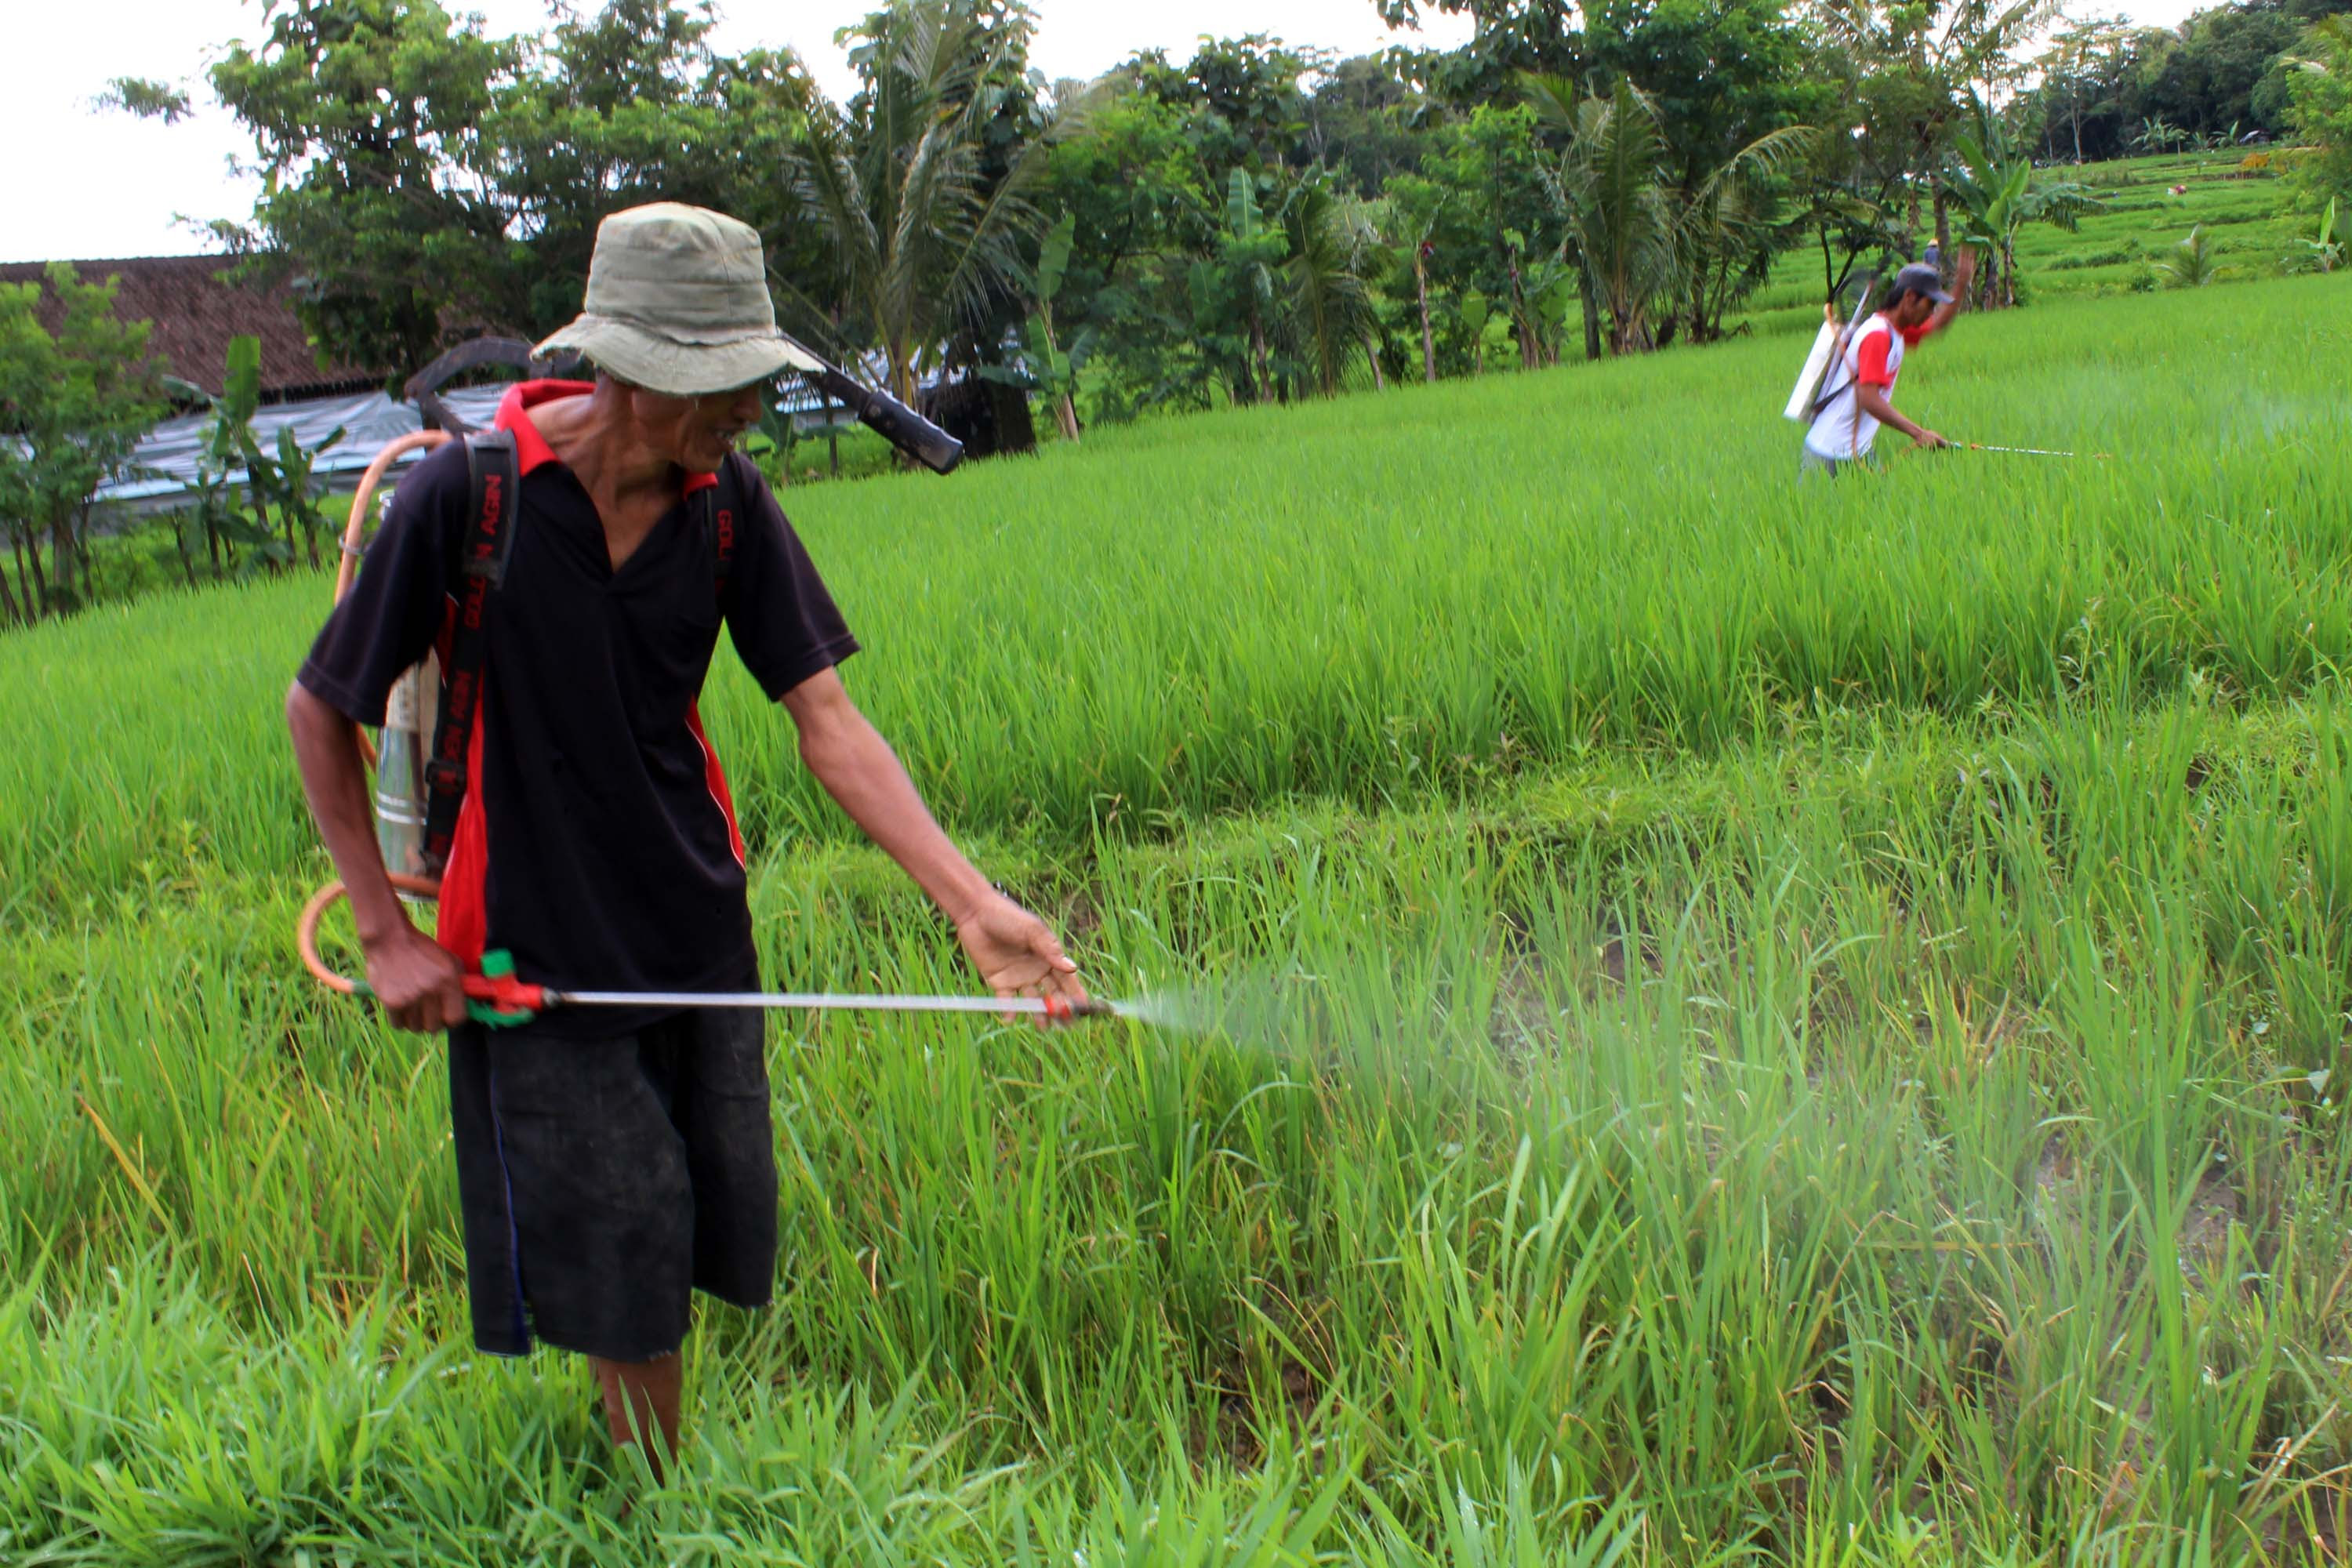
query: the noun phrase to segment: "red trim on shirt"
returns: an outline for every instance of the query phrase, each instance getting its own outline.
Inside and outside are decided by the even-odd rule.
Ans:
[[[529,416],[528,410],[541,404],[594,392],[594,384],[556,379],[540,379],[515,384],[502,397],[494,418],[494,427],[514,434],[520,473],[526,476],[541,464],[559,460]],[[719,484],[716,472],[688,473],[682,484],[681,494],[689,495]]]
[[[1886,388],[1892,386],[1894,379],[1887,367],[1890,347],[1889,333],[1869,332],[1863,337],[1857,349],[1855,379],[1859,384]]]
[[[526,381],[511,386],[500,400],[493,423],[495,428],[514,434],[520,474],[527,475],[541,464],[558,460],[526,412],[532,406],[562,398],[593,393],[593,384],[553,379]]]
[[[436,941],[471,972],[478,971],[487,942],[487,824],[482,807],[483,712],[478,706],[467,749],[467,790],[460,808],[448,862],[444,871],[437,905]]]
[[[732,851],[740,865],[746,862],[745,846],[739,828],[729,786],[714,748],[707,738],[698,715],[698,704],[689,704],[687,724],[702,751],[706,764],[706,786],[724,816]]]

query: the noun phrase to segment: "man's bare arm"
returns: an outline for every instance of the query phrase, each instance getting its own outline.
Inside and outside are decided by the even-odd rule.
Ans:
[[[802,761],[853,820],[911,877],[955,924],[961,939],[987,982],[1001,994],[1051,993],[1082,998],[1075,967],[1044,922],[999,893],[955,847],[930,814],[894,752],[850,699],[836,672],[825,670],[784,695],[782,703],[797,726]]]
[[[1916,443],[1930,447],[1943,445],[1945,440],[1940,435],[1917,425],[1901,415],[1887,397],[1885,388],[1864,383],[1856,389],[1856,400],[1863,412],[1911,437]]]
[[[1932,312],[1927,324],[1927,331],[1931,333],[1941,331],[1966,305],[1967,299],[1971,289],[1976,266],[1976,255],[1972,247],[1962,247],[1957,265],[1955,284],[1950,300],[1940,305]]]
[[[343,883],[366,960],[369,984],[398,1027],[428,1032],[457,1025],[467,1017],[460,967],[452,955],[414,927],[388,879],[376,839],[357,726],[297,682],[289,692],[285,711],[310,810]]]

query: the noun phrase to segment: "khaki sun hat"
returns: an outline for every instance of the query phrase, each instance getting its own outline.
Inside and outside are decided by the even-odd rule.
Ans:
[[[619,380],[664,395],[691,396],[728,391],[773,376],[787,367],[814,372],[825,366],[777,329],[759,234],[749,226],[720,213],[683,204],[657,203],[614,213],[599,225],[581,316],[538,345],[537,354],[575,351]]]

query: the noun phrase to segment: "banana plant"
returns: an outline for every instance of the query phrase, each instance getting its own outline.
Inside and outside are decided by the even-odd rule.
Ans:
[[[2015,235],[2025,224],[2046,220],[2070,231],[2076,227],[2081,215],[2102,205],[2088,188],[2076,181],[2041,178],[2029,158],[2014,155],[1997,144],[1989,152],[1986,141],[1965,133],[1954,139],[1960,167],[1948,174],[1943,184],[1948,195],[1963,216],[1958,239],[1978,248],[1989,264],[1979,283],[1986,305],[2005,308],[2018,303],[2015,250]]]
[[[2315,237],[2303,242],[2305,253],[2301,259],[2303,266],[2321,273],[2330,273],[2345,262],[2346,244],[2337,235],[2338,210],[2336,198],[2331,197],[2320,218]]]
[[[1090,356],[1096,335],[1092,326],[1082,330],[1066,352],[1061,345],[1053,317],[1053,306],[1066,275],[1075,238],[1075,215],[1066,214],[1042,239],[1038,262],[1028,280],[1035,305],[1027,322],[1021,363],[1011,366],[983,365],[976,372],[981,377],[1045,395],[1051,402],[1062,438],[1076,442],[1082,435],[1073,402],[1077,374]]]
[[[296,527],[301,529],[311,565],[319,564],[318,535],[325,518],[310,492],[311,473],[318,456],[336,445],[346,432],[340,426],[317,447],[303,449],[289,426],[278,429],[273,456],[262,450],[251,426],[259,405],[259,341],[257,335],[233,337],[226,353],[222,394],[215,395],[183,379],[166,378],[167,384],[181,397],[207,405],[213,419],[198,463],[195,512],[216,575],[242,547],[264,563],[280,566],[294,559]],[[243,469],[247,500],[240,506],[228,482],[229,474]],[[271,528],[273,503],[278,529]]]

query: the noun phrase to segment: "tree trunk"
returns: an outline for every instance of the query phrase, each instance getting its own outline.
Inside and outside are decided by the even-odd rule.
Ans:
[[[0,615],[4,615],[6,623],[28,622],[30,617],[19,607],[16,595],[12,591],[7,573],[4,565],[0,565]]]
[[[71,538],[71,525],[67,518],[60,516],[52,522],[52,563],[51,570],[52,590],[61,601],[73,594],[75,556]]]
[[[94,602],[96,595],[94,564],[89,543],[89,515],[93,501],[86,499],[78,511],[72,533],[75,557],[81,578],[84,602]]]
[[[1948,197],[1939,185],[1934,199],[1934,218],[1936,240],[1941,274],[1948,282],[1951,277],[1953,264],[1950,253],[1950,227]]]
[[[1364,341],[1365,352],[1374,377],[1376,392],[1384,393],[1386,389],[1384,374],[1380,362],[1377,342],[1371,334],[1367,333]]]
[[[189,546],[187,532],[188,525],[184,514],[174,514],[173,523],[175,551],[182,565],[187,586],[192,589],[197,584],[193,555]]]
[[[1539,361],[1519,269],[1515,266],[1509,269],[1514,321],[1519,340],[1523,370],[1531,371],[1538,367]]]
[[[1439,380],[1434,362],[1433,339],[1429,305],[1424,260],[1421,248],[1416,247],[1414,266],[1425,381],[1432,384]]]
[[[1273,379],[1268,362],[1268,353],[1263,321],[1254,308],[1249,321],[1254,371],[1252,402],[1262,402],[1272,389]]]
[[[50,588],[41,567],[39,544],[37,538],[28,550],[21,538],[16,544],[21,581],[29,564],[31,587],[26,594],[27,601],[37,599],[37,614],[45,616],[55,613]]]
[[[1580,289],[1580,298],[1582,310],[1586,357],[1588,362],[1596,362],[1601,358],[1601,338],[1598,307],[1589,286],[1590,280],[1588,277]]]
[[[1055,412],[1058,427],[1064,438],[1075,442],[1080,439],[1081,432],[1073,400],[1067,393],[1063,393],[1055,399]]]

